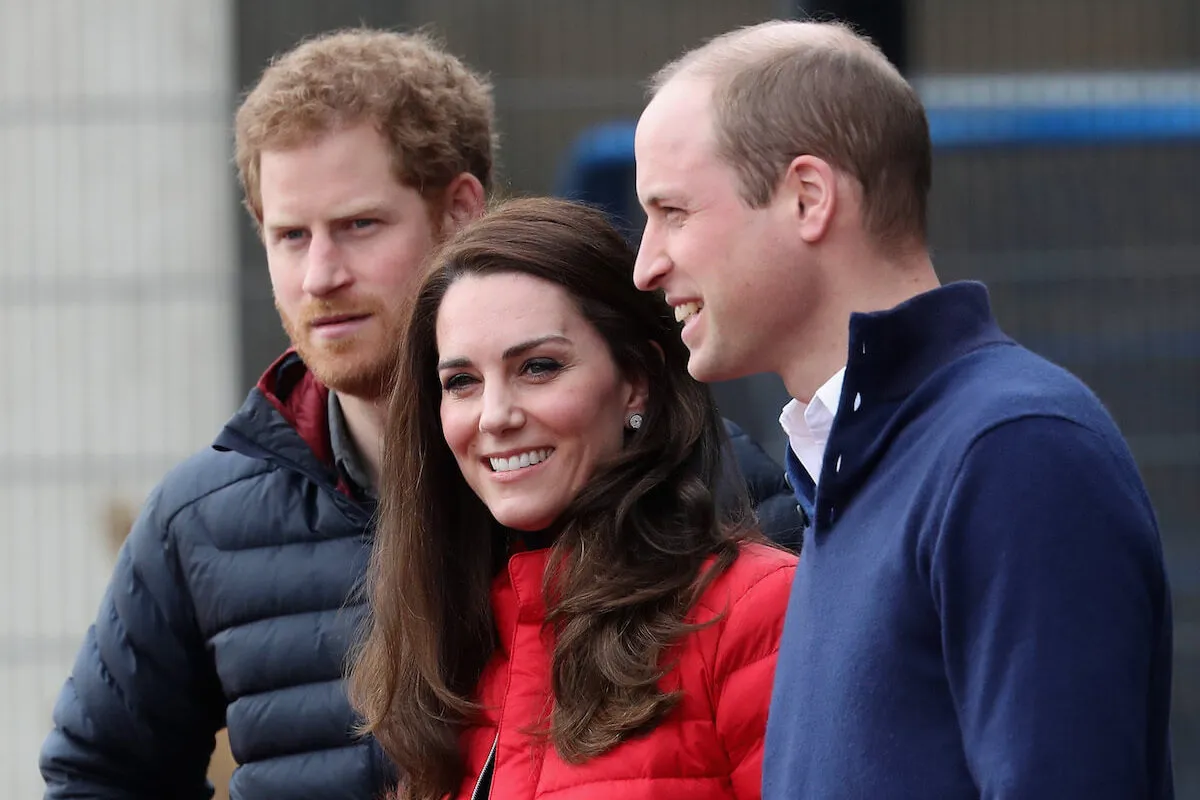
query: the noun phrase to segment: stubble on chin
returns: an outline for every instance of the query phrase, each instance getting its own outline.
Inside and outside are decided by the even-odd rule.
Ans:
[[[393,340],[386,331],[383,335],[368,333],[329,342],[313,342],[306,326],[301,327],[281,313],[281,321],[291,344],[307,367],[324,386],[341,394],[373,401],[382,398],[390,388],[393,376],[398,365]]]

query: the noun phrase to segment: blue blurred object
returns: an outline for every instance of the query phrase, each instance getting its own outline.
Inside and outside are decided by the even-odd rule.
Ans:
[[[634,151],[633,147],[635,122],[616,121],[599,125],[587,130],[578,137],[560,168],[554,193],[562,197],[589,203],[600,207],[606,211],[626,236],[633,240],[639,239],[644,222],[644,216],[636,199]]]
[[[1200,138],[1200,104],[1113,105],[1067,107],[949,107],[928,109],[931,138],[935,148],[961,147],[1074,145],[1179,140]]]

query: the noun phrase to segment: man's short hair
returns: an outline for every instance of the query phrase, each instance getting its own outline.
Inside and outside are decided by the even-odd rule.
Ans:
[[[259,162],[263,150],[288,149],[309,143],[328,133],[366,122],[374,126],[391,145],[395,178],[418,191],[432,203],[455,177],[465,172],[475,175],[486,190],[491,189],[495,142],[493,131],[494,103],[489,79],[474,72],[427,34],[354,29],[333,32],[308,40],[272,61],[237,112],[235,124],[235,156],[246,207],[258,222],[262,220]]]
[[[788,164],[800,154],[815,155],[858,181],[862,189],[864,228],[882,243],[925,241],[928,191],[931,183],[932,157],[927,118],[916,92],[871,41],[839,22],[774,21],[732,31],[715,38],[662,68],[651,81],[654,94],[675,78],[699,80],[712,83],[712,107],[718,154],[738,172],[743,198],[752,207],[761,207],[771,199]]]

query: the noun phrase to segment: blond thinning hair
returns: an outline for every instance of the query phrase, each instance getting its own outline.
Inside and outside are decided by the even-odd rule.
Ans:
[[[711,82],[713,118],[719,156],[738,172],[743,198],[753,208],[768,203],[791,160],[802,154],[816,156],[857,181],[862,191],[863,227],[881,243],[925,242],[927,222],[927,198],[931,182],[932,154],[926,115],[917,93],[871,41],[839,22],[773,21],[725,33],[663,67],[651,80],[652,95],[676,79]]]
[[[488,191],[491,187],[496,143],[493,131],[494,105],[490,80],[473,71],[426,33],[356,29],[331,32],[304,42],[271,62],[238,110],[235,121],[235,158],[247,210],[261,224],[260,158],[265,149],[287,149],[307,144],[331,132],[367,122],[372,125],[389,141],[395,177],[431,202],[461,173],[472,173]]]

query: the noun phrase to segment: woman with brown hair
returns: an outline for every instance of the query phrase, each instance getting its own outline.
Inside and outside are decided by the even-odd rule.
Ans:
[[[387,421],[379,519],[371,568],[372,617],[350,678],[351,695],[371,732],[404,777],[396,795],[403,800],[491,797],[505,800],[594,798],[616,790],[624,800],[759,798],[762,746],[776,653],[796,557],[771,546],[739,516],[720,512],[714,499],[725,433],[709,391],[686,373],[688,355],[663,298],[637,291],[632,282],[634,254],[600,211],[564,201],[533,199],[509,202],[460,232],[438,253],[415,301]]]

